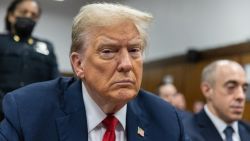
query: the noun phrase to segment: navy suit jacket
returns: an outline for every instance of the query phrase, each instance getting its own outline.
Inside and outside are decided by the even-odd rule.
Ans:
[[[191,118],[183,121],[184,127],[187,134],[190,138],[193,141],[223,141],[219,133],[214,125],[208,116],[203,109],[202,111],[195,115]],[[250,139],[250,126],[245,123],[241,121],[239,121],[238,123],[239,128],[239,132],[241,140],[242,141],[249,141]]]
[[[73,78],[59,78],[54,80],[45,82],[32,84],[12,92],[6,95],[3,102],[3,107],[5,118],[1,123],[0,128],[0,141],[87,141],[88,139],[86,115],[82,94],[81,85],[81,81]],[[141,90],[136,98],[129,102],[127,106],[126,125],[127,141],[184,141],[185,139],[182,123],[175,109],[167,103],[159,98],[142,90]],[[144,136],[138,135],[138,127],[144,130]]]

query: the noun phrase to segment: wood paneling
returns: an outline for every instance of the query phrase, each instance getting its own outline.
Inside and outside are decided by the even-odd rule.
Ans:
[[[187,60],[185,54],[150,62],[144,64],[144,72],[143,79],[142,88],[153,92],[157,92],[157,88],[165,75],[172,75],[174,78],[174,83],[179,91],[184,94],[187,100],[187,107],[191,112],[193,102],[200,99],[204,100],[203,96],[200,89],[200,82],[201,72],[204,66],[213,61],[219,59],[229,59],[237,61],[243,65],[250,63],[250,42],[242,43],[223,47],[219,47],[215,49],[211,49],[207,50],[199,51],[199,54],[201,59],[195,62],[191,62]],[[244,115],[244,119],[245,119],[250,121],[250,113],[249,115],[250,107],[250,101],[246,102],[246,107]]]

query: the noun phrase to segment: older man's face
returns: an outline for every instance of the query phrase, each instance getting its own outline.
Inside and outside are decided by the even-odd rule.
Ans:
[[[124,22],[113,26],[105,27],[101,27],[90,32],[84,53],[83,57],[81,61],[81,65],[83,72],[80,77],[86,85],[87,89],[91,96],[98,104],[104,105],[107,103],[124,103],[130,100],[136,96],[139,90],[141,84],[143,67],[143,60],[142,56],[143,50],[143,42],[135,25],[129,22]]]
[[[246,79],[246,75],[243,69],[240,67],[234,64],[226,64],[218,68],[216,75],[215,73],[215,85],[211,88],[209,98],[209,102],[211,106],[212,110],[213,113],[223,120],[228,123],[241,119],[244,109],[246,94],[246,90],[248,85]]]

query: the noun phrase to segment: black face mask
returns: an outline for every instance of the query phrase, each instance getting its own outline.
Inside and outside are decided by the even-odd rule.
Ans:
[[[29,18],[23,17],[17,17],[16,20],[16,22],[14,26],[16,34],[20,36],[25,38],[26,37],[30,37],[34,28],[36,24],[36,22]]]

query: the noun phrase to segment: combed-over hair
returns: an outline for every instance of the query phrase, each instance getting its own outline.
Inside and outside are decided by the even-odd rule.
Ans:
[[[72,42],[70,51],[70,55],[73,52],[77,52],[82,48],[80,47],[84,46],[87,40],[87,30],[91,27],[102,27],[114,25],[125,20],[128,20],[134,23],[138,30],[144,42],[144,46],[146,46],[146,39],[147,35],[146,30],[153,17],[149,14],[123,5],[118,4],[104,3],[94,3],[96,4],[91,4],[83,6],[80,10],[78,14],[74,19],[72,29]]]

